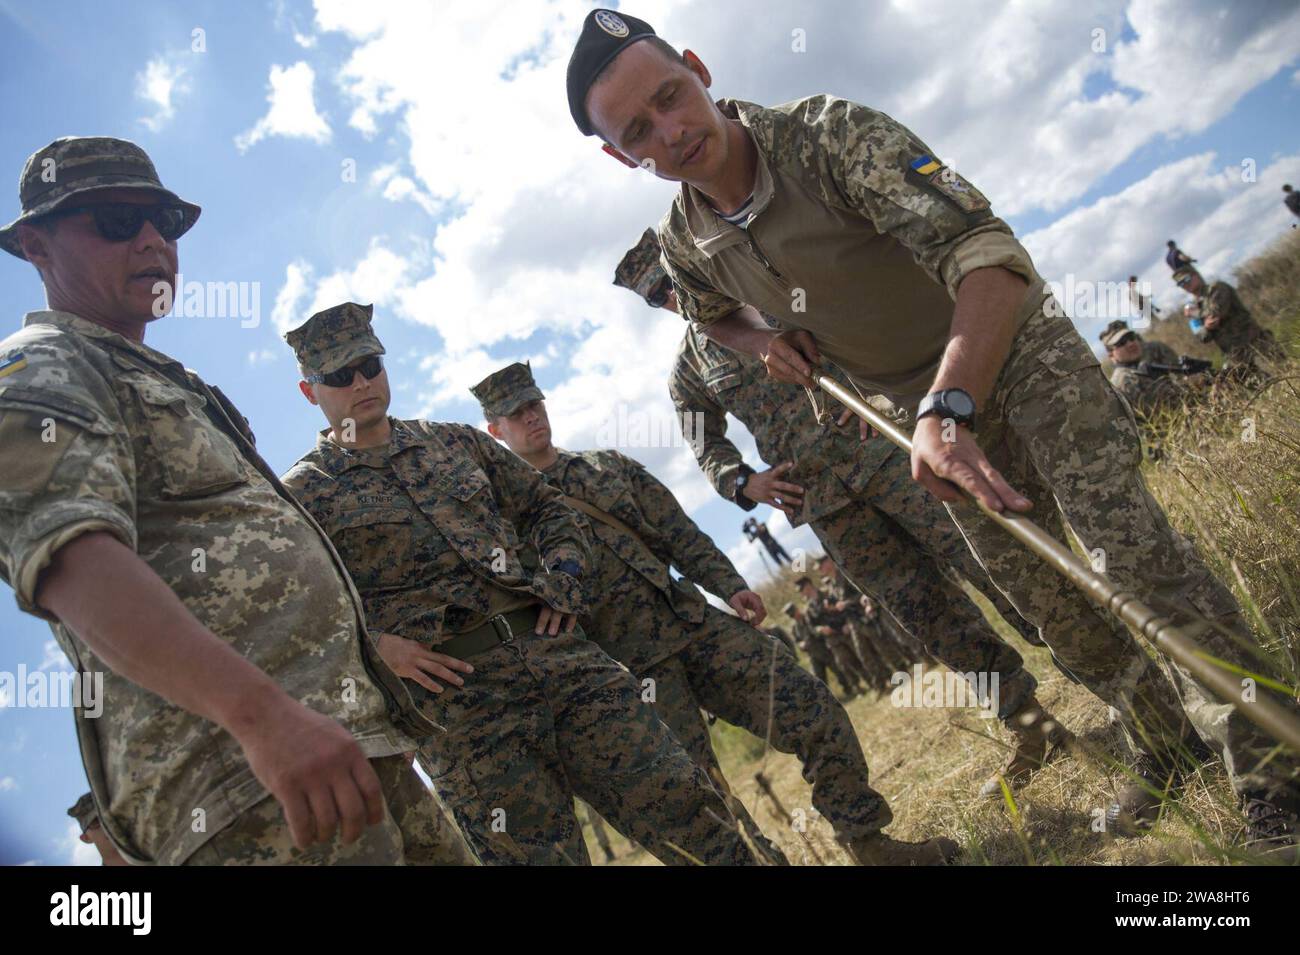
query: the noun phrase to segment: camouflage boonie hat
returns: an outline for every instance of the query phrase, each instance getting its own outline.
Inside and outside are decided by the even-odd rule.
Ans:
[[[1173,271],[1171,278],[1176,285],[1184,278],[1190,276],[1199,276],[1198,270],[1191,266],[1183,266]]]
[[[106,189],[128,189],[148,191],[179,205],[185,214],[183,233],[191,228],[200,216],[201,208],[180,198],[162,185],[152,162],[144,150],[130,141],[109,137],[62,137],[30,155],[25,164],[18,183],[21,213],[17,219],[0,229],[0,248],[25,260],[17,235],[17,226],[67,206],[72,198]]]
[[[373,306],[348,302],[319,311],[301,325],[287,332],[284,337],[295,353],[303,375],[325,374],[345,367],[356,360],[372,355],[383,355],[386,351],[371,329]]]
[[[87,792],[81,796],[68,811],[68,815],[76,820],[84,833],[98,821],[98,813],[91,794]]]
[[[638,244],[626,253],[616,268],[613,284],[632,290],[652,307],[661,308],[665,304],[672,289],[671,280],[660,263],[661,247],[654,228],[647,228]]]
[[[524,403],[534,400],[544,400],[544,396],[534,381],[529,363],[516,362],[492,374],[469,389],[479,401],[486,417],[491,418],[511,414]]]

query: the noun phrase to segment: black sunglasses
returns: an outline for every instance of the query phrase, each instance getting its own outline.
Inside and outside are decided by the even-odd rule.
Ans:
[[[377,355],[371,355],[359,363],[328,373],[310,375],[305,379],[308,383],[317,384],[324,384],[330,387],[347,387],[353,383],[355,372],[360,371],[366,380],[372,380],[379,374],[383,367],[381,357]]]
[[[1137,340],[1136,334],[1129,332],[1119,339],[1112,347],[1118,348]]]
[[[165,241],[174,241],[185,233],[191,223],[183,207],[173,204],[140,205],[128,203],[100,203],[59,209],[42,218],[59,218],[84,212],[90,213],[100,237],[111,242],[122,242],[134,239],[139,233],[146,221],[151,223]]]

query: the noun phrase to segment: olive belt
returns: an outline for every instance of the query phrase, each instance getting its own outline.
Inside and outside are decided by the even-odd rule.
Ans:
[[[492,649],[499,645],[509,645],[517,639],[534,632],[540,608],[536,605],[529,605],[506,613],[493,616],[475,629],[454,635],[447,640],[433,647],[434,651],[459,659],[465,659]]]

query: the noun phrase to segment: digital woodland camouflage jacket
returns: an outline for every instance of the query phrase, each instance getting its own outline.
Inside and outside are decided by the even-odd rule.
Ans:
[[[339,550],[363,598],[370,628],[432,645],[483,622],[487,616],[539,601],[568,614],[585,611],[582,583],[565,573],[546,571],[569,559],[585,572],[591,557],[580,527],[558,493],[535,470],[484,433],[465,425],[390,418],[392,433],[387,447],[349,451],[321,433],[315,447],[289,470],[282,480],[317,518]],[[532,573],[519,558],[526,545],[542,555],[545,566]]]
[[[580,499],[614,517],[634,533],[635,537],[598,519],[582,515],[593,545],[593,570],[589,584],[592,604],[605,603],[613,606],[639,589],[639,580],[650,584],[659,592],[678,619],[697,625],[704,619],[707,602],[689,580],[724,600],[749,587],[728,558],[685,512],[671,491],[635,460],[613,449],[598,449],[576,453],[557,449],[558,461],[544,472],[547,481],[569,496]],[[681,648],[649,645],[633,627],[617,633],[602,632],[599,637],[608,652],[635,672]],[[685,580],[674,580],[668,569],[675,566]],[[626,576],[624,567],[635,576]]]

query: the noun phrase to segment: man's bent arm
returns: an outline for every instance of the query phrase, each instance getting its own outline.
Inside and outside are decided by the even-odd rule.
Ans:
[[[1016,313],[1028,289],[1028,284],[1021,276],[1000,267],[976,269],[964,277],[958,290],[948,342],[931,391],[960,387],[970,394],[981,410],[992,393],[994,384],[1009,355],[1014,334]]]
[[[708,338],[729,349],[761,360],[765,357],[771,340],[778,333],[766,324],[757,310],[753,306],[746,305],[705,326],[701,329]]]

